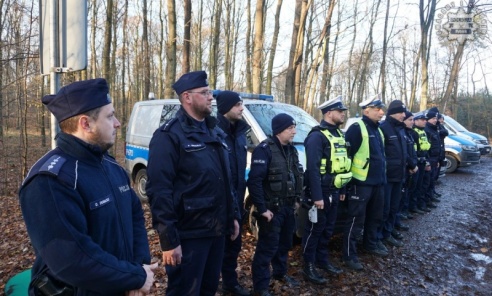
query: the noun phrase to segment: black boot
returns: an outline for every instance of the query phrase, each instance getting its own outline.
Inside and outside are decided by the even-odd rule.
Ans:
[[[322,278],[318,273],[315,267],[314,263],[310,263],[306,262],[303,269],[303,273],[304,279],[311,282],[315,284],[324,284],[326,283],[326,279]]]

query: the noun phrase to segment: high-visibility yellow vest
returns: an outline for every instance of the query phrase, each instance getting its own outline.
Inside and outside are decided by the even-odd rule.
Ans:
[[[361,144],[352,161],[351,171],[353,175],[353,178],[357,179],[361,181],[366,181],[370,165],[370,158],[369,135],[365,123],[361,120],[356,121],[359,125],[361,130],[362,140]],[[384,145],[384,135],[378,126],[378,130],[381,136]]]
[[[419,142],[420,150],[423,151],[427,151],[430,149],[431,145],[428,140],[427,136],[424,130],[416,127],[415,126],[414,131],[416,131],[419,137]],[[416,150],[417,152],[417,149]]]
[[[349,171],[351,166],[351,161],[348,157],[345,140],[342,133],[338,130],[339,137],[334,136],[327,130],[325,129],[320,131],[327,137],[331,147],[330,163],[331,161],[331,168],[329,173],[334,174],[345,173]],[[327,159],[322,157],[321,162],[320,171],[321,175],[326,174]]]

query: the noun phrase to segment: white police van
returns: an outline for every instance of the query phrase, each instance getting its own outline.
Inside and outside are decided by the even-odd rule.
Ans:
[[[126,140],[125,167],[129,174],[136,192],[142,201],[146,201],[145,186],[148,177],[146,172],[149,148],[149,143],[154,132],[158,128],[165,122],[173,118],[180,107],[179,99],[165,99],[163,100],[150,100],[138,102],[134,105],[126,131]],[[294,139],[294,144],[299,152],[299,159],[305,168],[305,156],[303,143],[311,128],[319,123],[315,119],[302,109],[296,106],[272,101],[274,96],[266,95],[257,95],[245,93],[240,93],[244,107],[243,118],[251,127],[247,134],[248,154],[246,178],[248,176],[251,153],[253,149],[271,133],[271,121],[274,116],[280,113],[286,113],[295,118],[297,125],[297,133]],[[244,204],[247,209],[252,205],[246,193]],[[217,114],[216,103],[214,99],[212,116]],[[221,91],[214,91],[214,97]]]

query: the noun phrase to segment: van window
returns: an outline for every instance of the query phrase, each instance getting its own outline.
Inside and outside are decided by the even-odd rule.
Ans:
[[[282,113],[286,113],[293,117],[296,121],[296,132],[293,142],[297,144],[303,144],[304,140],[313,127],[319,124],[316,120],[313,119],[310,115],[300,108],[296,106],[284,104],[247,104],[245,106],[252,114],[266,135],[272,135],[271,122],[273,117],[278,114]]]
[[[180,107],[180,105],[170,104],[164,104],[163,107],[161,114],[159,126],[163,125],[165,122],[175,117],[176,114]]]
[[[134,136],[145,136],[152,135],[159,126],[159,121],[158,121],[161,111],[159,107],[155,105],[140,105],[136,111],[134,117],[136,119],[144,119],[142,120],[134,120],[133,124],[129,127],[131,128],[130,134]]]

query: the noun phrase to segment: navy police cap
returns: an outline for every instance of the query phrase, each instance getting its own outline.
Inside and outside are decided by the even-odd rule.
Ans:
[[[59,122],[72,117],[83,113],[106,105],[111,103],[111,99],[109,93],[109,88],[105,79],[101,78],[74,82],[61,88],[55,95],[47,95],[42,98],[42,102],[54,115]]]
[[[347,110],[347,107],[343,105],[342,98],[343,98],[341,95],[331,100],[329,100],[320,105],[320,106],[317,108],[321,110],[323,114],[327,113],[328,111],[339,110],[343,111]]]
[[[373,107],[380,108],[385,107],[385,105],[382,101],[380,95],[378,94],[358,104],[363,109],[365,109],[369,107]]]
[[[204,71],[194,71],[187,73],[183,74],[172,86],[172,87],[179,96],[185,91],[202,87],[208,86],[207,73]]]

